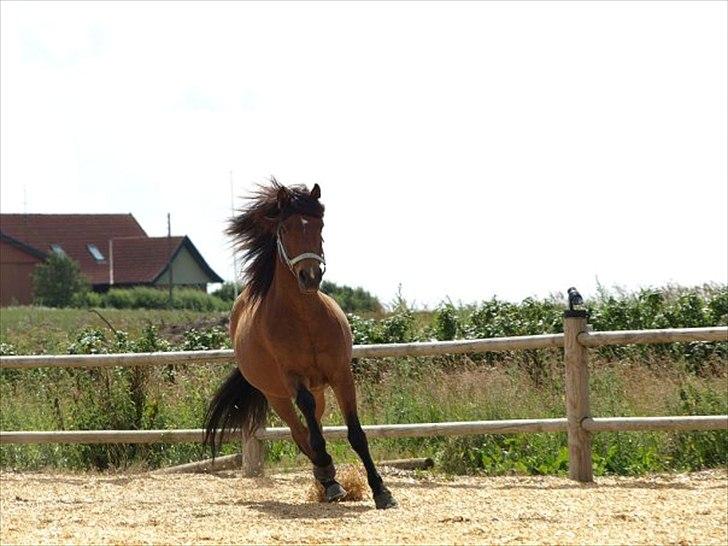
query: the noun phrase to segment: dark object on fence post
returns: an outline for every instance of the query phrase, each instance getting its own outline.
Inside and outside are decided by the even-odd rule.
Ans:
[[[569,308],[570,311],[574,311],[574,305],[583,305],[583,299],[581,295],[575,287],[570,287],[567,291],[568,296]]]
[[[591,433],[582,427],[582,421],[590,416],[589,389],[589,375],[587,355],[587,348],[579,343],[577,338],[580,333],[587,331],[587,310],[574,310],[573,305],[580,305],[584,302],[576,290],[570,287],[569,292],[570,309],[564,312],[564,350],[565,368],[566,408],[568,427],[569,465],[569,478],[582,482],[593,482],[592,462]]]

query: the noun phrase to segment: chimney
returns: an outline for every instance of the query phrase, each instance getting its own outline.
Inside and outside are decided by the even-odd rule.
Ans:
[[[113,248],[113,239],[109,239],[109,284],[111,287],[114,283]]]

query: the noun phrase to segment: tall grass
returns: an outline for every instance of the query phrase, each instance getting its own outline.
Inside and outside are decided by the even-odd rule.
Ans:
[[[360,360],[353,363],[363,423],[404,423],[496,419],[561,417],[565,414],[562,355],[560,349],[451,357]],[[3,370],[0,374],[0,427],[4,430],[34,430],[199,428],[207,403],[228,370],[222,365],[182,365],[148,368]],[[595,416],[728,414],[728,390],[725,342],[591,350],[591,404]],[[402,304],[382,320],[349,316],[358,343],[365,343],[560,332],[563,303],[556,298],[542,301],[529,300],[516,304],[492,300],[471,306],[443,305],[433,312],[416,312]],[[174,315],[144,315],[131,333],[111,333],[108,328],[67,329],[54,345],[43,344],[53,319],[32,310],[12,310],[12,321],[3,310],[0,352],[9,353],[52,349],[56,352],[91,353],[219,348],[230,345],[223,326],[196,326],[203,315],[189,314],[196,327],[172,334],[166,322]],[[566,472],[566,434],[514,434],[443,438],[382,439],[370,441],[376,458],[432,455],[447,472],[554,474]],[[694,469],[728,464],[728,432],[685,433],[600,433],[594,435],[594,466],[596,473],[638,474],[652,471]],[[624,295],[605,293],[589,304],[593,323],[603,329],[725,325],[728,314],[726,287],[706,287],[692,290],[671,288]],[[202,458],[204,449],[194,444],[143,446],[0,446],[0,466],[7,468],[152,468]],[[284,465],[306,464],[291,442],[271,442],[268,451],[269,462]],[[329,443],[336,460],[355,460],[355,456],[344,441]],[[324,422],[341,425],[341,418],[330,399]],[[83,320],[67,309],[47,313],[64,313],[79,328]],[[122,311],[107,310],[110,322],[122,322]],[[231,443],[225,449],[232,452],[238,447]],[[282,424],[272,415],[271,425]]]

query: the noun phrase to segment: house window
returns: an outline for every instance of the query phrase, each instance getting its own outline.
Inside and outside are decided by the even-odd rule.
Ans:
[[[87,248],[89,252],[95,260],[97,262],[102,262],[106,261],[104,256],[95,244],[87,244]]]
[[[50,247],[53,253],[54,253],[61,256],[66,256],[65,252],[59,244],[51,244]]]

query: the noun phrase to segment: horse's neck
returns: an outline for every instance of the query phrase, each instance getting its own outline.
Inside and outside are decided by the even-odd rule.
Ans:
[[[287,316],[295,316],[303,320],[312,319],[318,310],[323,307],[323,303],[317,294],[305,294],[301,292],[297,281],[292,271],[278,258],[276,261],[276,266],[273,281],[268,295],[270,299],[270,304],[281,310],[285,310]]]

